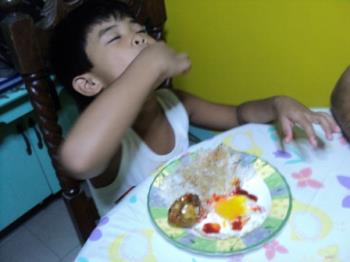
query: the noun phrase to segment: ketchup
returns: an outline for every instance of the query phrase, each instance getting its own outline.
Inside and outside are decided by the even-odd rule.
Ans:
[[[203,231],[204,232],[208,234],[211,233],[219,233],[221,229],[220,225],[216,223],[207,223],[205,224],[204,224],[202,229]]]
[[[232,229],[234,230],[238,230],[238,231],[242,229],[243,227],[243,225],[241,217],[237,217],[232,223]]]
[[[252,200],[253,201],[257,202],[258,198],[256,195],[251,194],[247,191],[241,188],[239,180],[238,182],[235,182],[235,188],[232,193],[235,194],[243,195]]]

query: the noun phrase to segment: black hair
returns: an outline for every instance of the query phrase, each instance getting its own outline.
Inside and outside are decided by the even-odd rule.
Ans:
[[[92,99],[89,97],[85,97],[74,90],[72,86],[72,80],[79,75],[88,72],[93,66],[87,55],[85,50],[86,46],[86,38],[92,27],[113,17],[117,20],[127,17],[133,17],[133,16],[128,9],[127,5],[119,1],[113,0],[86,0],[83,4],[72,11],[57,25],[51,37],[49,54],[50,64],[52,70],[56,77],[57,81],[70,91],[78,102],[83,103],[79,106],[83,107]]]

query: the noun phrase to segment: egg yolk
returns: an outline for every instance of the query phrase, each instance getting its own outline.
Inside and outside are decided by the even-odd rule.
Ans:
[[[221,199],[216,203],[215,208],[216,213],[220,216],[231,221],[235,220],[236,218],[245,214],[246,210],[246,197],[244,196],[238,195],[240,196],[234,196],[222,199]]]

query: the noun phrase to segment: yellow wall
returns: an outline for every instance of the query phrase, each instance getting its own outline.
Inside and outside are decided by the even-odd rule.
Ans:
[[[309,106],[328,106],[330,92],[341,73],[350,62],[350,0],[166,0],[168,18],[166,30],[168,43],[177,50],[187,51],[192,61],[193,67],[188,76],[177,78],[174,82],[177,87],[211,100],[226,103],[237,103],[248,100],[272,95],[283,94],[293,96]]]

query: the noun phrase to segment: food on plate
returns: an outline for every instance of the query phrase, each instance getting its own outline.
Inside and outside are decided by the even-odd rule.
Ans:
[[[186,227],[191,227],[198,222],[200,217],[201,211],[201,204],[198,195],[188,193],[182,196],[173,203],[169,209],[168,214],[168,223],[174,226],[188,228]]]
[[[230,151],[224,146],[219,146],[213,150],[204,150],[197,155],[195,159],[191,159],[190,156],[181,163],[181,166],[174,175],[168,176],[164,179],[164,182],[161,186],[162,192],[162,196],[169,206],[173,203],[175,199],[179,198],[183,195],[190,193],[196,194],[201,200],[208,199],[215,193],[229,193],[232,189],[232,185],[226,181],[232,181],[235,176],[240,170],[236,170],[239,163],[239,156],[235,154],[231,156]]]
[[[261,179],[257,177],[254,168],[248,164],[250,160],[242,158],[241,155],[234,152],[229,148],[223,145],[220,145],[214,149],[204,150],[201,154],[197,154],[195,159],[190,159],[183,158],[183,162],[175,175],[165,177],[161,186],[162,198],[169,207],[168,212],[168,223],[173,226],[185,228],[189,228],[195,232],[208,237],[220,239],[225,239],[231,237],[239,237],[253,230],[262,224],[268,215],[271,199],[267,187]],[[264,195],[261,201],[259,198],[260,195]],[[256,195],[256,188],[259,189]]]
[[[202,215],[198,223],[193,226],[194,230],[202,235],[223,239],[236,236],[241,236],[249,232],[261,224],[265,219],[267,215],[266,209],[257,203],[258,197],[241,188],[240,185],[239,180],[235,180],[235,184],[231,193],[218,195],[219,194],[213,194],[211,198],[207,202],[207,209],[202,212],[207,214],[203,216]]]

